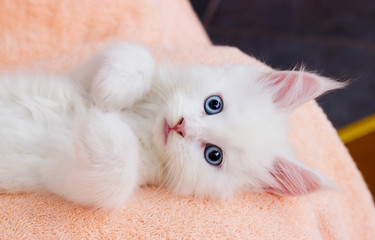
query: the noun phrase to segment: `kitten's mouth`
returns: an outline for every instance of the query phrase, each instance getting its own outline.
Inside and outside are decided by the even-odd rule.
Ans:
[[[164,133],[164,142],[166,145],[168,138],[169,134],[172,129],[168,124],[166,119],[164,119],[164,129],[163,127]]]

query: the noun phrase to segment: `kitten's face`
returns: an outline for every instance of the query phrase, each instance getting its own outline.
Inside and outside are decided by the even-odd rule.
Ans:
[[[165,107],[158,120],[155,132],[155,139],[159,150],[165,157],[166,170],[168,176],[167,185],[179,194],[192,194],[203,197],[224,198],[230,195],[243,186],[253,190],[260,190],[259,179],[271,165],[274,152],[290,151],[287,146],[286,123],[284,115],[276,111],[272,103],[270,95],[261,90],[255,82],[262,74],[258,69],[241,66],[228,66],[206,67],[202,66],[184,70],[171,76],[176,81],[170,89]]]
[[[240,65],[223,65],[219,66],[199,66],[175,70],[166,74],[158,74],[163,83],[159,86],[164,104],[159,114],[154,131],[154,140],[165,167],[165,185],[178,194],[214,198],[226,198],[241,189],[258,192],[269,192],[281,195],[298,195],[308,193],[329,185],[327,180],[318,173],[296,160],[288,142],[288,134],[287,113],[297,106],[320,95],[326,91],[341,87],[344,85],[309,73],[291,71],[287,72],[277,71],[263,72],[258,68]]]

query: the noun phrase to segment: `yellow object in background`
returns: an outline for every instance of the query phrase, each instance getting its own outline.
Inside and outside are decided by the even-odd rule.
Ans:
[[[342,128],[338,130],[338,133],[341,139],[345,144],[367,135],[373,132],[375,132],[375,114],[374,114],[370,116],[354,123]]]

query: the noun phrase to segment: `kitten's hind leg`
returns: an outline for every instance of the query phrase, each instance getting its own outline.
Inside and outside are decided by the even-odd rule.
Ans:
[[[108,209],[122,207],[128,198],[137,186],[138,170],[138,143],[136,137],[128,125],[120,120],[118,114],[114,113],[103,113],[97,110],[91,110],[87,115],[79,121],[73,135],[73,147],[74,151],[72,161],[65,161],[64,164],[54,165],[52,167],[57,169],[49,169],[52,166],[47,166],[42,171],[44,181],[47,186],[48,190],[57,194],[76,203]]]

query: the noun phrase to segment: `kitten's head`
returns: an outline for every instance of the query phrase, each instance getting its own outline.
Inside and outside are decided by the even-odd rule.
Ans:
[[[164,160],[166,186],[178,194],[214,198],[225,198],[240,190],[246,190],[257,192],[267,192],[283,195],[298,195],[312,192],[328,185],[328,181],[320,174],[296,160],[288,140],[288,131],[287,114],[296,107],[307,101],[315,98],[326,91],[341,87],[343,84],[309,73],[292,71],[265,71],[255,67],[239,65],[222,65],[218,66],[198,66],[181,69],[159,76],[166,83],[161,87],[165,105],[157,120],[154,137],[159,152]]]

